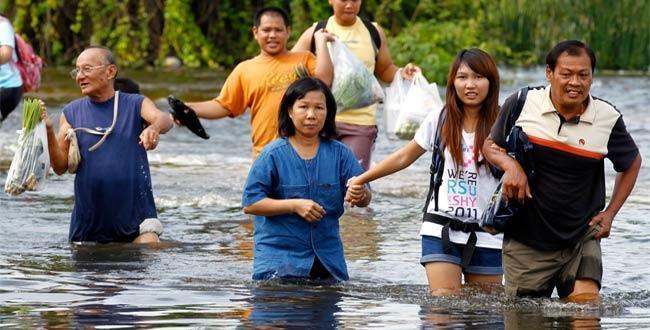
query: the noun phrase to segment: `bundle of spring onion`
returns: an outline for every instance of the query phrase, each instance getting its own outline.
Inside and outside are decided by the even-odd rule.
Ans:
[[[337,110],[338,112],[365,107],[383,100],[384,94],[381,86],[374,76],[343,42],[336,40],[331,42],[329,50],[332,61],[334,74],[332,85],[332,92],[337,104]]]
[[[49,156],[47,148],[47,138],[45,124],[41,122],[40,116],[42,111],[39,99],[25,99],[23,102],[23,126],[18,138],[18,146],[14,155],[7,177],[5,184],[5,192],[10,195],[18,195],[25,191],[33,191],[38,189],[43,183],[49,168]]]

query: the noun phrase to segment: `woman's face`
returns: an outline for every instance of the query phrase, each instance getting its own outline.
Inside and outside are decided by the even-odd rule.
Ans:
[[[454,82],[455,89],[458,97],[465,106],[474,107],[480,107],[488,95],[490,83],[487,77],[473,71],[466,63],[462,63],[457,71]]]
[[[360,10],[362,0],[329,0],[329,4],[331,5],[333,9],[334,15],[339,23],[347,26],[353,24],[356,20],[356,18]]]
[[[324,125],[327,114],[326,99],[324,93],[320,91],[310,91],[302,98],[297,100],[289,110],[289,115],[294,125],[297,137],[311,137],[318,136]]]

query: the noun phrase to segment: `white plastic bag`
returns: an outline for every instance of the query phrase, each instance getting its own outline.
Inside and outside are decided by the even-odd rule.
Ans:
[[[383,112],[384,128],[388,138],[392,140],[399,139],[396,135],[396,123],[411,82],[402,78],[400,69],[395,74],[395,76],[391,84],[386,88]]]
[[[378,102],[384,98],[384,94],[381,86],[375,77],[349,49],[344,43],[337,39],[331,42],[329,49],[334,71],[334,78],[332,84],[332,91],[337,103],[337,112],[365,107]]]
[[[46,177],[48,173],[50,164],[45,123],[40,121],[33,130],[29,131],[23,130],[19,131],[18,145],[8,172],[4,188],[6,193],[10,195],[17,195],[27,191],[33,191],[40,190],[44,185]]]
[[[421,73],[417,73],[414,77],[401,105],[399,113],[395,122],[395,134],[399,139],[408,140],[412,139],[420,125],[430,111],[441,109],[443,105],[439,95],[435,84],[430,85]]]

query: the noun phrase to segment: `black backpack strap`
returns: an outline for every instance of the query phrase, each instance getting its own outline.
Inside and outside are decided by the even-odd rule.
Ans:
[[[360,18],[365,26],[369,32],[375,48],[375,55],[376,57],[379,52],[379,50],[381,46],[381,38],[379,32],[377,28],[370,20],[364,18]]]
[[[429,213],[425,213],[423,220],[429,222],[435,223],[443,226],[441,233],[441,240],[443,244],[443,252],[446,254],[452,254],[452,245],[449,236],[450,229],[464,232],[470,234],[468,240],[463,249],[461,259],[461,266],[464,268],[468,266],[474,252],[476,246],[477,238],[476,232],[483,232],[484,230],[476,223],[464,222],[460,220],[438,214]]]
[[[319,30],[322,29],[326,26],[327,22],[328,21],[318,21],[315,26],[312,35],[310,45],[310,50],[315,56],[316,50],[314,34]]]
[[[432,198],[432,194],[435,204],[435,211],[438,211],[438,192],[441,184],[444,167],[444,144],[441,144],[441,139],[440,135],[444,122],[446,119],[447,111],[444,107],[439,114],[438,122],[436,127],[433,150],[432,157],[432,161],[430,167],[430,181],[429,190],[423,211],[426,215],[428,207]]]
[[[508,119],[507,130],[505,131],[509,132],[515,124],[517,120],[520,115],[526,100],[529,87],[524,87],[519,90],[517,101],[515,107],[510,113]]]
[[[361,18],[361,20],[368,31],[371,37],[374,48],[375,53],[375,57],[377,57],[379,50],[381,46],[381,38],[379,32],[377,28],[369,19]],[[325,27],[328,21],[318,21],[314,28],[313,33],[314,33],[321,29]],[[312,34],[310,45],[310,51],[315,55],[315,41],[314,34]]]

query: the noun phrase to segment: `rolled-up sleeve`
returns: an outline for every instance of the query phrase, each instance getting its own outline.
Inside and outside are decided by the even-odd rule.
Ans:
[[[254,162],[250,170],[244,186],[242,200],[242,206],[246,207],[272,195],[275,180],[274,178],[277,178],[277,172],[274,168],[272,158],[267,154],[261,154]]]

